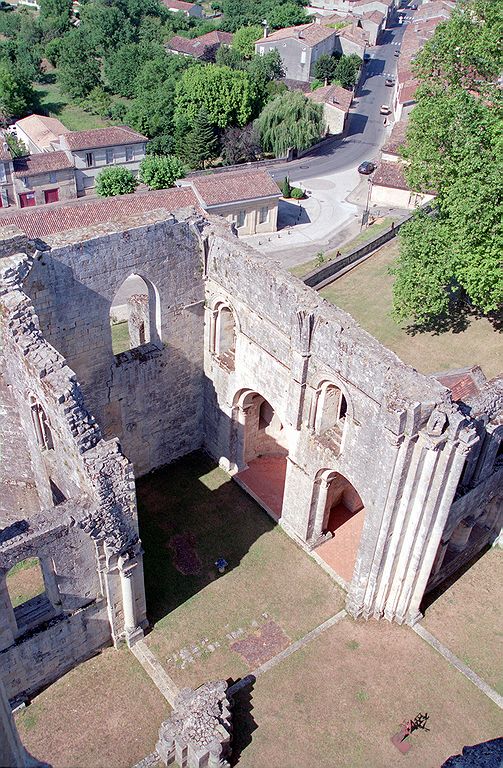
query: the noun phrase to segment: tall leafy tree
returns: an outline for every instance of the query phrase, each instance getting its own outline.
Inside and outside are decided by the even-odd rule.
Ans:
[[[324,81],[330,83],[334,77],[337,65],[337,59],[333,56],[326,54],[322,54],[317,60],[314,67],[314,75],[317,80]]]
[[[311,101],[298,92],[287,92],[275,98],[266,105],[255,124],[259,135],[262,148],[266,151],[272,151],[278,157],[284,156],[289,148],[294,148],[298,150],[305,150],[318,141],[324,130],[324,126],[322,106]]]
[[[107,167],[99,173],[96,178],[96,192],[99,197],[108,197],[112,196],[132,193],[135,191],[138,181],[130,170],[124,167],[119,166]]]
[[[34,98],[34,94],[29,81],[17,74],[9,64],[4,62],[0,64],[0,120],[5,123],[13,118],[17,118],[21,117],[27,113],[32,105]]]
[[[232,44],[232,48],[246,58],[250,58],[255,52],[254,43],[263,35],[263,28],[258,25],[252,25],[250,26],[242,27],[234,33]]]
[[[417,58],[416,71],[422,83],[417,95],[417,104],[411,115],[404,155],[409,164],[405,173],[413,190],[437,192],[433,217],[420,214],[400,232],[400,255],[395,269],[394,298],[394,315],[400,319],[410,318],[425,325],[463,300],[483,314],[497,310],[503,302],[503,278],[501,269],[503,205],[503,135],[501,119],[502,97],[496,81],[503,65],[501,47],[495,42],[502,29],[503,8],[489,0],[465,0],[453,13],[451,19],[437,28],[436,33]],[[487,44],[483,52],[478,43],[479,32]]]
[[[58,62],[57,77],[62,89],[70,98],[77,99],[85,98],[93,88],[100,84],[100,65],[84,33],[80,29],[64,37],[64,46],[61,47]]]
[[[185,176],[185,169],[182,162],[176,157],[172,156],[162,156],[153,154],[149,154],[142,162],[140,166],[140,178],[150,189],[154,190],[163,189],[174,186],[175,181]]]
[[[362,61],[356,54],[351,54],[348,56],[343,56],[337,61],[334,72],[331,78],[333,82],[336,82],[345,89],[351,90],[355,87]]]
[[[70,22],[72,11],[72,4],[71,0],[40,0],[40,23],[46,39],[56,38],[70,30]]]

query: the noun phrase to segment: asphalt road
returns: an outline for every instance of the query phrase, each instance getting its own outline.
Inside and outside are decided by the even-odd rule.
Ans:
[[[268,167],[272,176],[280,180],[287,174],[292,181],[332,174],[356,167],[364,160],[376,160],[384,140],[385,129],[379,109],[382,104],[390,105],[394,89],[385,85],[386,75],[396,76],[398,58],[394,57],[394,51],[399,50],[407,21],[401,25],[397,23],[392,28],[385,31],[382,36],[382,44],[368,50],[372,57],[365,65],[366,76],[357,91],[355,103],[349,114],[349,125],[347,134],[343,139],[328,142],[301,159]]]

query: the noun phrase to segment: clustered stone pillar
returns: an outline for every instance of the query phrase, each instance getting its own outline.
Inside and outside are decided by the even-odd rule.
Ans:
[[[227,685],[225,681],[207,682],[195,691],[185,689],[181,691],[175,702],[173,715],[161,725],[156,751],[165,766],[177,765],[181,768],[229,768],[230,764],[232,730],[230,704],[227,698]]]

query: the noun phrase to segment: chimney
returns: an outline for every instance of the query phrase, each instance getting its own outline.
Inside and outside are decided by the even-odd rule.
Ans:
[[[9,146],[7,142],[5,141],[4,140],[2,144],[3,150],[4,151],[9,151]]]
[[[262,25],[264,28],[263,38],[266,39],[268,36],[269,29],[268,25],[267,20],[264,19],[262,22]]]

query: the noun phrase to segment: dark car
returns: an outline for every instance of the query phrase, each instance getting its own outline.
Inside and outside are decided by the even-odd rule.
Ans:
[[[395,49],[394,52],[394,57],[399,57],[400,53],[401,52],[397,49]]]
[[[418,9],[418,8],[417,4],[411,4],[409,7],[410,10],[414,10],[414,11]]]
[[[394,78],[390,77],[387,77],[385,81],[385,85],[389,87],[393,87],[395,84]]]
[[[358,167],[358,172],[363,175],[370,175],[374,171],[376,166],[373,162],[367,161],[363,161]]]

